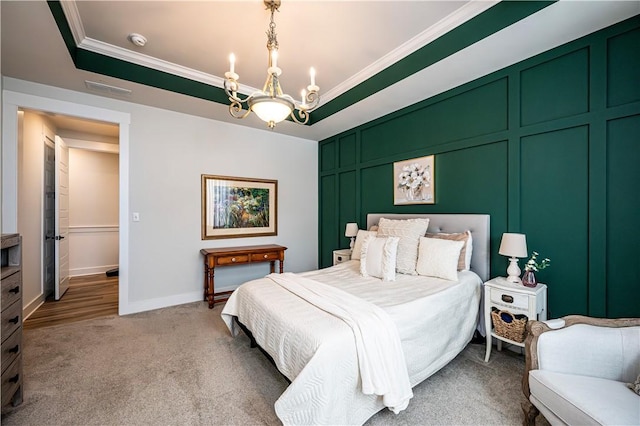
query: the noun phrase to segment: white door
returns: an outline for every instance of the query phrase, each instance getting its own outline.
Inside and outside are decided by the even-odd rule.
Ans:
[[[55,159],[56,163],[55,174],[56,195],[55,200],[55,214],[56,244],[55,257],[56,261],[55,278],[55,300],[59,300],[69,287],[69,181],[69,148],[59,136],[55,136],[55,142],[56,152]]]

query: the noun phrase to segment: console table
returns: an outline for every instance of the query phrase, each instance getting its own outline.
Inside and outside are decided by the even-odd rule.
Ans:
[[[214,278],[214,271],[216,266],[229,266],[254,263],[266,262],[270,262],[270,272],[275,273],[275,261],[279,261],[279,273],[283,273],[284,255],[284,251],[288,248],[280,245],[271,244],[269,245],[241,246],[242,247],[226,247],[207,249],[201,249],[200,251],[204,256],[204,265],[205,269],[204,280],[204,298],[208,303],[210,309],[214,307],[215,302],[226,300],[232,292],[230,291],[215,293]]]

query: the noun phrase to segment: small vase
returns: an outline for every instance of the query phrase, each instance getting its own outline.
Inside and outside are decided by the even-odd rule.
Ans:
[[[525,271],[522,277],[522,283],[524,286],[531,287],[536,287],[537,283],[534,272],[532,271],[525,270]]]

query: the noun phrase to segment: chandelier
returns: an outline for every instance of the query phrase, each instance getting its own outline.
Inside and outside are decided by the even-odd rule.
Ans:
[[[283,93],[279,78],[283,71],[277,66],[278,48],[278,43],[275,31],[274,12],[278,10],[281,4],[281,0],[263,0],[265,5],[271,12],[271,18],[267,35],[267,47],[269,54],[267,73],[267,78],[261,91],[257,91],[243,99],[238,96],[239,81],[239,75],[235,73],[235,57],[233,53],[229,56],[230,70],[225,73],[224,88],[226,93],[229,97],[230,103],[229,110],[231,115],[236,118],[242,119],[248,116],[252,111],[272,129],[280,122],[290,116],[295,123],[304,124],[308,123],[310,112],[317,107],[319,102],[318,87],[315,83],[315,68],[310,68],[310,84],[307,89],[301,91],[301,102],[297,103],[290,95]],[[246,110],[242,107],[246,104]]]

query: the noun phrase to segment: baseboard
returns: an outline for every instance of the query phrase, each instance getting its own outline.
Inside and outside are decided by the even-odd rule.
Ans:
[[[69,277],[75,277],[91,275],[102,274],[106,273],[108,270],[113,269],[119,267],[116,263],[115,265],[108,265],[79,268],[69,269]]]
[[[29,316],[33,314],[45,301],[45,298],[43,294],[41,294],[35,298],[29,303],[25,306],[23,308],[23,321],[29,318]]]
[[[204,302],[203,291],[199,290],[193,292],[170,296],[127,303],[126,306],[119,306],[119,315],[126,315],[153,310],[199,301]]]

